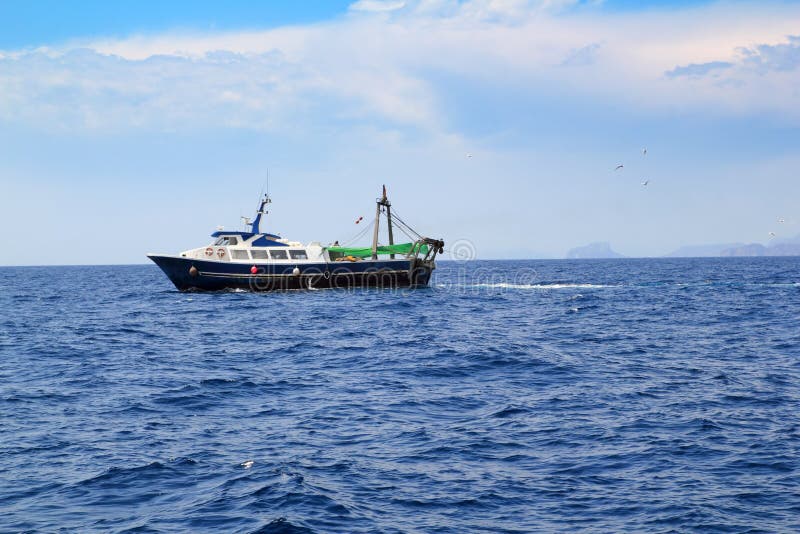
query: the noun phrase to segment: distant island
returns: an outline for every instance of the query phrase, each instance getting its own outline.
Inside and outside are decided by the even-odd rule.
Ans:
[[[567,255],[567,259],[596,259],[619,258],[623,258],[624,256],[614,251],[608,242],[596,242],[580,247],[574,248],[568,251]]]
[[[751,244],[724,250],[720,255],[721,257],[766,256],[800,256],[800,243],[778,243],[766,246],[759,244]]]
[[[758,243],[737,243],[683,247],[667,255],[667,257],[749,257],[772,256],[800,256],[800,235],[791,238],[779,239],[765,245]]]
[[[731,243],[683,246],[663,256],[669,258],[692,257],[753,257],[776,256],[800,256],[800,235],[791,238],[777,239],[765,245],[758,243],[743,243],[739,242]],[[569,250],[566,256],[567,259],[591,259],[624,258],[625,256],[614,251],[609,242],[596,242]]]
[[[684,246],[670,253],[665,255],[665,257],[673,257],[677,258],[684,257],[720,257],[724,251],[745,246],[745,243],[728,243],[724,244],[718,244],[700,245]]]

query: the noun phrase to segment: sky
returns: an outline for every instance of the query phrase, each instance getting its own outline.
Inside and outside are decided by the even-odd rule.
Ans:
[[[777,1],[487,0],[234,1],[0,2],[0,221],[7,230],[0,239],[0,265],[124,264],[145,262],[147,252],[173,253],[207,244],[217,225],[239,230],[241,215],[251,216],[267,183],[273,200],[269,227],[284,236],[298,241],[345,242],[358,233],[357,217],[371,218],[382,184],[386,184],[396,213],[422,233],[470,249],[479,258],[561,258],[573,247],[603,240],[626,256],[661,256],[683,245],[761,242],[800,235],[800,2]]]

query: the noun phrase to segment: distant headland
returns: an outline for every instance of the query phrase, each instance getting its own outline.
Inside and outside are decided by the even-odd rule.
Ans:
[[[766,244],[736,242],[732,243],[683,246],[663,256],[669,258],[692,257],[758,257],[781,256],[800,256],[800,235],[791,238],[777,239]],[[613,250],[609,242],[595,242],[586,245],[570,249],[566,254],[566,259],[595,259],[622,258],[627,257]]]
[[[619,258],[623,258],[624,256],[614,251],[608,242],[596,242],[580,247],[574,248],[568,251],[567,255],[567,259],[596,259]]]

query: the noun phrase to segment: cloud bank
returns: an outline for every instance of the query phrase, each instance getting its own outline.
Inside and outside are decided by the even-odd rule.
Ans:
[[[612,102],[640,113],[668,113],[679,110],[741,115],[769,113],[800,122],[800,73],[800,37],[793,35],[800,20],[800,6],[777,3],[723,3],[681,10],[608,13],[598,3],[566,0],[473,0],[465,2],[442,0],[395,1],[358,0],[344,17],[328,23],[260,31],[197,34],[171,33],[69,43],[40,49],[0,51],[0,120],[45,129],[123,130],[131,128],[177,130],[204,127],[226,127],[288,132],[322,124],[342,125],[367,124],[435,133],[454,133],[459,115],[470,111],[447,105],[456,89],[476,85],[491,90],[530,94],[531,99],[551,95],[583,102]]]

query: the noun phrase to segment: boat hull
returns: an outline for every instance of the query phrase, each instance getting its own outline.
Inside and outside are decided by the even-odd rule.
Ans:
[[[255,264],[257,273],[250,272],[254,264],[217,261],[209,261],[162,255],[147,255],[151,260],[156,263],[179,290],[207,290],[242,289],[254,291],[279,291],[303,289],[378,287],[424,287],[429,284],[431,273],[434,267],[432,262],[419,262],[412,259],[403,259],[353,262],[331,262],[292,264]]]

